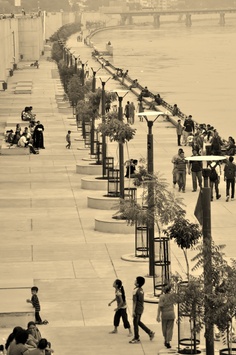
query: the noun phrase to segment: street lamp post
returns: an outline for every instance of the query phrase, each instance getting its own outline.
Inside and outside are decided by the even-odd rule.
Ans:
[[[200,203],[199,205],[200,211],[194,213],[201,213],[201,218],[196,217],[201,220],[202,227],[203,241],[203,258],[204,280],[204,284],[205,302],[204,306],[205,312],[205,332],[206,354],[209,355],[214,355],[214,324],[210,321],[211,317],[212,310],[208,295],[212,294],[213,287],[212,282],[212,247],[211,224],[211,188],[209,187],[209,183],[210,169],[204,166],[202,173],[204,180],[204,185],[201,190],[199,195]],[[223,156],[196,156],[184,158],[189,161],[201,161],[206,164],[207,162],[214,161],[221,161],[226,158]]]
[[[75,57],[75,62],[74,69],[74,73],[77,74],[77,59],[79,58]]]
[[[82,86],[84,86],[85,80],[85,74],[84,69],[85,65],[87,62],[87,61],[84,63],[81,62],[82,69],[81,70],[81,82]]]
[[[95,69],[91,67],[92,73],[93,73],[92,86],[92,92],[95,92],[96,90],[96,76],[97,72],[102,68],[98,68],[96,71]]]
[[[119,142],[119,161],[120,179],[120,198],[123,199],[124,199],[124,155],[123,142]],[[129,91],[125,90],[118,90],[114,91],[116,92],[118,99],[119,103],[118,110],[118,119],[121,121],[123,121],[123,111],[122,104],[123,98],[127,95]]]
[[[155,254],[154,241],[155,227],[154,212],[155,214],[154,207],[154,188],[153,183],[151,180],[148,184],[148,211],[149,215],[148,226],[148,235],[149,241],[148,239],[149,257],[149,276],[155,277]],[[160,115],[163,115],[163,112],[153,111],[147,111],[138,114],[138,116],[142,116],[146,119],[148,129],[147,140],[147,168],[148,174],[152,176],[154,172],[154,164],[153,143],[153,139],[152,128],[154,123]]]
[[[91,127],[90,136],[90,140],[91,144],[90,145],[90,154],[93,155],[95,154],[94,149],[94,139],[95,125],[95,121],[94,123],[95,118],[93,117],[92,116]],[[96,74],[100,69],[99,67],[97,71],[96,71],[92,68],[91,68],[93,73],[92,90],[93,93],[95,93],[96,89]]]
[[[100,79],[102,87],[102,98],[101,96],[102,103],[101,107],[102,109],[102,113],[101,111],[102,117],[102,123],[105,123],[105,86],[108,81],[111,78],[105,79],[100,77]],[[106,137],[103,133],[102,138],[102,173],[103,179],[106,175]]]

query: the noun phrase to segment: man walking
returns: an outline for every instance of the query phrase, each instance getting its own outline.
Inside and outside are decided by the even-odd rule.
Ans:
[[[231,201],[233,201],[234,200],[235,186],[236,165],[233,163],[234,157],[232,156],[229,157],[229,162],[227,163],[226,164],[224,168],[224,179],[226,182],[226,202],[228,202],[230,197],[230,187],[231,189]]]
[[[187,160],[186,162],[184,155],[184,151],[180,152],[179,156],[176,160],[175,165],[176,163],[177,173],[177,180],[179,187],[179,192],[182,190],[183,193],[185,193],[186,179],[186,172]]]
[[[191,173],[192,177],[192,188],[193,188],[192,192],[196,192],[197,190],[197,181],[200,189],[202,188],[202,161],[196,161],[192,160],[194,161],[189,161],[188,168],[188,172],[189,176]],[[200,156],[200,155],[197,150],[198,149],[193,148],[193,153],[192,157],[196,156]]]
[[[185,119],[184,124],[184,130],[183,135],[184,141],[184,145],[187,145],[187,140],[188,136],[192,133],[194,133],[195,129],[194,123],[192,119],[192,115],[190,115]]]

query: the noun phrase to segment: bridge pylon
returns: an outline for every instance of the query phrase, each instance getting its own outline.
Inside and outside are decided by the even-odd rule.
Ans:
[[[186,20],[185,21],[186,27],[191,27],[192,25],[192,23],[191,14],[186,14]]]

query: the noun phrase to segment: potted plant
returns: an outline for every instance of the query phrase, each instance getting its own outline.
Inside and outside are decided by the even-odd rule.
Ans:
[[[134,136],[136,131],[137,130],[133,128],[128,124],[123,122],[118,119],[118,114],[116,113],[108,113],[106,117],[106,121],[98,125],[98,131],[102,133],[101,134],[106,136],[109,137],[111,142],[114,141],[120,143],[124,143],[130,141]]]
[[[185,213],[183,210],[181,213],[177,215],[172,224],[168,228],[163,231],[165,235],[174,240],[177,244],[182,250],[185,258],[186,266],[186,272],[188,282],[189,280],[189,263],[188,259],[187,250],[192,248],[197,244],[199,240],[202,236],[202,232],[200,229],[198,224],[192,223],[187,219],[185,217]]]

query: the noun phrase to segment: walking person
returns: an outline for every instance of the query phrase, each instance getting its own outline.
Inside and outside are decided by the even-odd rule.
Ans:
[[[185,193],[186,181],[186,171],[187,161],[185,160],[184,151],[180,152],[179,156],[176,160],[175,162],[177,171],[177,181],[179,188],[179,192],[181,192]]]
[[[164,339],[164,344],[167,348],[171,348],[170,342],[171,342],[173,334],[174,322],[175,317],[174,308],[174,304],[172,295],[170,293],[171,289],[171,285],[167,285],[164,289],[164,294],[161,295],[159,299],[158,309],[157,314],[157,322],[161,321],[162,325],[162,331]]]
[[[139,276],[135,279],[135,288],[133,294],[133,316],[134,334],[134,338],[128,343],[133,344],[141,343],[140,342],[139,331],[139,327],[143,329],[149,336],[150,340],[153,340],[155,333],[149,329],[146,325],[141,322],[141,317],[143,313],[144,309],[144,292],[142,288],[142,287],[145,283],[145,279],[143,277]]]
[[[234,199],[235,189],[235,181],[236,169],[236,165],[232,162],[234,161],[234,157],[232,156],[229,157],[229,162],[227,163],[226,164],[224,168],[224,179],[226,182],[226,202],[228,202],[230,197],[230,187],[231,189],[231,201],[235,200]]]
[[[66,136],[66,141],[67,143],[66,148],[69,149],[71,148],[71,132],[69,129],[68,132]]]
[[[183,129],[184,129],[181,123],[181,120],[179,119],[176,127],[177,139],[177,145],[180,146],[181,146],[181,137],[183,133]]]
[[[173,188],[175,188],[175,186],[178,180],[177,179],[177,167],[176,162],[177,158],[181,157],[180,156],[180,153],[184,151],[182,150],[184,149],[180,148],[178,149],[178,153],[174,155],[171,161],[173,165],[172,176],[173,174]]]
[[[132,332],[129,321],[128,320],[127,311],[127,307],[125,293],[122,283],[122,281],[118,279],[116,279],[113,284],[113,286],[115,289],[115,297],[112,301],[108,303],[108,306],[111,306],[112,303],[116,301],[117,303],[117,308],[115,308],[115,312],[113,324],[114,324],[114,330],[109,333],[112,334],[116,334],[118,331],[118,327],[120,322],[120,318],[122,318],[125,330],[126,329],[128,329],[128,336],[132,336]]]
[[[196,192],[197,190],[197,181],[200,189],[202,188],[202,161],[196,161],[192,160],[194,161],[189,161],[188,166],[188,172],[189,176],[191,173],[192,177],[192,188],[193,188],[192,192]],[[193,152],[192,157],[196,156],[200,156],[200,155],[195,147],[194,149],[193,147],[192,154]]]
[[[209,178],[210,180],[211,196],[211,200],[212,202],[214,198],[213,195],[214,189],[215,187],[216,199],[218,199],[222,196],[219,193],[219,186],[221,170],[219,164],[215,162],[211,162],[209,166],[211,171],[210,174]]]

